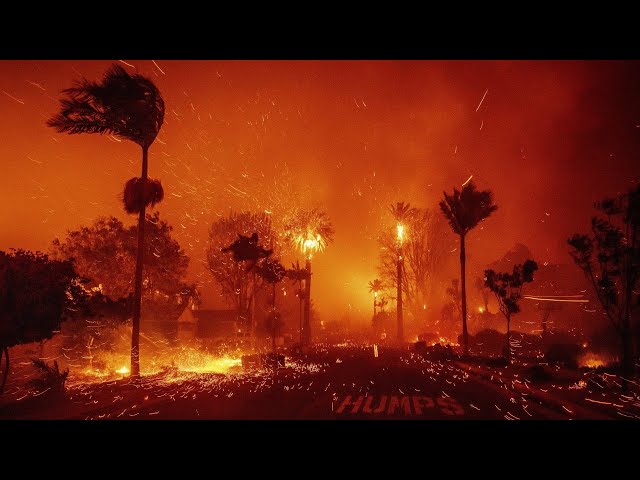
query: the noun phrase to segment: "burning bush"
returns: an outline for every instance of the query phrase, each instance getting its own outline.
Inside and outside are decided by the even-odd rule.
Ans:
[[[65,385],[69,372],[68,368],[61,372],[56,359],[50,367],[47,363],[40,359],[32,359],[33,364],[39,372],[40,376],[30,381],[30,386],[39,392],[49,391],[53,394],[62,394],[65,389]]]
[[[559,363],[564,365],[569,368],[578,368],[578,357],[581,351],[581,346],[576,344],[558,343],[554,343],[549,346],[545,354],[545,358],[550,362]]]

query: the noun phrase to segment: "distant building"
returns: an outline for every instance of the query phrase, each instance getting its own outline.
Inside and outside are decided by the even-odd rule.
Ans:
[[[248,336],[250,332],[245,332],[240,328],[237,319],[237,312],[234,310],[207,310],[187,307],[178,318],[178,339],[182,340],[197,339],[220,340],[225,340]]]

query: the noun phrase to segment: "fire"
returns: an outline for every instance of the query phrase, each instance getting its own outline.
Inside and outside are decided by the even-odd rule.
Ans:
[[[483,313],[484,312],[484,308],[482,307],[478,307],[478,311],[479,313]]]
[[[124,376],[128,375],[130,372],[129,368],[126,366],[124,366],[117,370],[116,369],[116,373],[117,373]]]
[[[402,244],[404,237],[404,225],[399,223],[397,226],[397,236],[400,243]]]
[[[440,337],[436,340],[431,342],[429,346],[433,346],[437,344],[444,346],[448,345],[453,347],[455,346],[459,346],[459,344],[455,342],[451,341],[447,338],[443,336],[438,336]]]
[[[604,356],[596,354],[592,352],[588,352],[587,354],[583,355],[580,359],[579,363],[581,367],[595,368],[604,367],[610,364],[613,360]]]
[[[302,235],[298,235],[295,239],[295,243],[303,254],[310,258],[312,257],[313,253],[322,252],[325,248],[327,244],[326,240],[318,233],[310,232],[312,231],[307,230],[306,234]]]
[[[198,373],[220,373],[227,374],[235,367],[241,367],[241,358],[235,358],[227,355],[219,357],[203,354],[202,355],[194,354],[183,359],[178,366],[179,371]]]

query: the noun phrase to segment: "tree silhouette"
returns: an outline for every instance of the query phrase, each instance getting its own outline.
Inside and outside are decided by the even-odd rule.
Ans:
[[[640,185],[627,193],[614,198],[607,198],[599,202],[594,206],[607,217],[592,217],[591,227],[593,235],[575,234],[567,241],[571,247],[570,254],[577,265],[582,269],[593,288],[609,320],[620,337],[622,346],[622,365],[627,374],[633,371],[633,328],[631,320],[640,307]],[[640,341],[640,319],[635,331],[636,339]],[[640,351],[640,343],[636,349]]]
[[[211,226],[209,234],[209,244],[207,252],[207,265],[215,281],[220,285],[222,294],[228,302],[234,305],[240,320],[248,324],[254,333],[254,297],[264,287],[264,283],[257,275],[253,267],[260,254],[257,248],[258,240],[267,244],[271,243],[272,233],[270,216],[263,213],[256,214],[248,212],[232,212],[229,216],[218,219]],[[233,245],[237,245],[240,249],[236,258]],[[239,235],[243,237],[248,240],[240,239]],[[244,252],[246,246],[249,252]]]
[[[14,345],[39,341],[51,338],[54,332],[60,329],[61,322],[79,312],[86,312],[87,293],[83,286],[84,280],[76,272],[72,261],[50,260],[48,256],[39,252],[30,252],[22,250],[13,250],[10,254],[0,250],[0,363],[5,356],[5,368],[0,389],[0,393],[3,392],[10,365],[8,348]]]
[[[521,311],[518,303],[522,297],[522,291],[524,283],[529,283],[533,281],[533,274],[538,268],[537,262],[531,260],[527,260],[522,264],[514,265],[512,273],[497,273],[493,270],[489,269],[485,270],[485,284],[489,290],[493,292],[498,302],[500,311],[505,317],[507,321],[507,340],[505,350],[506,358],[510,361],[511,354],[510,331],[510,324],[511,316]]]
[[[273,290],[272,295],[272,307],[267,318],[267,328],[272,337],[272,347],[274,354],[276,350],[276,338],[279,334],[282,325],[282,321],[280,313],[276,307],[276,285],[285,278],[287,272],[283,265],[278,260],[270,258],[266,258],[256,265],[256,272],[263,280],[272,285]]]
[[[382,281],[378,279],[373,279],[375,280],[370,281],[368,285],[369,289],[369,293],[373,293],[374,297],[373,304],[373,315],[375,320],[376,311],[376,307],[378,306],[377,298],[378,294],[382,291],[383,287]]]
[[[298,284],[298,290],[296,295],[299,300],[299,326],[300,342],[302,342],[302,324],[303,314],[302,309],[304,296],[304,292],[302,286],[302,282],[307,280],[308,276],[308,271],[304,268],[300,267],[299,261],[294,262],[296,263],[292,263],[292,268],[288,270],[286,274],[289,279]]]
[[[404,203],[403,201],[389,206],[389,210],[396,223],[396,287],[397,291],[396,295],[397,317],[397,339],[402,342],[404,337],[403,316],[403,305],[402,300],[404,263],[403,258],[403,244],[405,236],[405,232],[407,227],[406,223],[416,212],[416,208],[411,208],[409,203]]]
[[[458,235],[460,239],[461,288],[463,337],[464,353],[468,354],[467,312],[465,266],[466,260],[465,241],[466,235],[482,221],[491,215],[498,208],[493,202],[493,195],[491,191],[478,191],[474,183],[470,180],[460,191],[454,188],[453,194],[449,195],[444,191],[444,200],[440,201],[439,205],[444,215],[448,221],[454,233]]]
[[[80,275],[89,279],[87,287],[96,289],[113,300],[133,296],[134,285],[132,281],[137,255],[137,225],[126,226],[119,220],[114,217],[100,217],[89,226],[82,226],[76,230],[69,231],[63,239],[54,239],[50,249],[53,259],[74,259],[76,268]],[[173,228],[165,221],[161,219],[158,212],[146,215],[144,255],[145,259],[142,296],[145,301],[154,297],[156,293],[173,298],[183,292],[188,287],[183,281],[186,274],[189,261],[188,256],[172,236]]]
[[[445,221],[435,209],[414,208],[412,214],[404,217],[403,241],[402,250],[403,255],[401,275],[402,297],[403,309],[408,309],[415,318],[422,318],[425,314],[425,306],[430,309],[430,300],[433,295],[438,272],[446,256],[445,252],[447,232],[447,226]],[[398,277],[397,273],[398,263],[398,246],[397,231],[391,231],[385,228],[377,238],[380,249],[378,271],[383,282],[391,287],[395,287],[397,292]]]
[[[324,251],[327,245],[333,241],[334,228],[326,212],[316,207],[309,210],[296,210],[285,223],[285,239],[306,257],[306,264],[307,276],[305,280],[305,292],[303,336],[303,343],[311,343],[311,260],[313,253]]]
[[[269,257],[273,252],[273,250],[268,250],[258,244],[259,236],[255,231],[250,237],[238,233],[238,239],[228,246],[222,249],[222,253],[232,252],[234,261],[238,262],[245,261],[249,261],[248,270],[254,267],[259,260]]]
[[[138,213],[138,239],[136,265],[134,283],[134,304],[131,353],[131,377],[136,378],[140,375],[139,356],[139,336],[144,252],[145,212],[146,206],[156,204],[163,198],[163,191],[159,181],[148,181],[148,150],[154,141],[163,123],[165,108],[163,99],[158,89],[152,81],[139,74],[129,75],[121,66],[113,64],[106,72],[101,83],[93,82],[83,79],[74,86],[62,91],[67,97],[61,99],[61,111],[47,122],[48,126],[55,128],[60,133],[78,134],[87,133],[109,134],[134,142],[142,148],[142,177],[129,180],[125,186],[124,195],[125,210],[129,213]]]

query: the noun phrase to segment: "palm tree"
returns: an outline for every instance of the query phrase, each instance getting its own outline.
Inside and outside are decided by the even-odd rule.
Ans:
[[[311,343],[311,338],[310,322],[311,304],[310,290],[311,286],[311,259],[314,252],[323,252],[327,245],[333,241],[334,230],[331,222],[326,212],[318,208],[314,208],[310,210],[299,210],[294,213],[285,225],[285,238],[294,246],[300,250],[306,258],[305,302],[304,309],[303,343]]]
[[[373,310],[374,319],[375,319],[376,313],[376,307],[378,306],[377,299],[378,293],[382,290],[383,286],[382,281],[378,279],[373,279],[375,280],[370,281],[368,285],[370,294],[371,293],[373,293],[374,297]]]
[[[281,317],[276,308],[276,287],[279,282],[283,280],[287,273],[286,269],[279,261],[270,257],[267,257],[256,266],[257,273],[263,280],[272,285],[272,291],[273,295],[272,302],[272,307],[268,317],[268,328],[272,337],[272,347],[274,354],[276,351],[276,339],[279,335],[281,326]]]
[[[120,65],[112,65],[105,73],[101,83],[91,82],[85,79],[78,81],[76,85],[62,91],[68,97],[60,99],[61,111],[50,119],[46,124],[61,133],[78,134],[87,133],[109,134],[134,142],[142,148],[142,171],[141,178],[135,178],[127,182],[124,193],[125,210],[129,213],[138,213],[138,229],[131,356],[131,377],[139,377],[139,336],[142,284],[145,216],[146,206],[155,204],[162,200],[163,193],[160,181],[148,180],[148,149],[154,141],[163,123],[165,107],[163,99],[158,89],[152,81],[139,74],[129,75]]]
[[[403,330],[403,316],[402,293],[402,283],[403,261],[402,246],[406,232],[406,223],[409,218],[413,216],[416,212],[416,208],[411,208],[409,203],[397,202],[396,206],[392,205],[388,208],[396,222],[398,246],[397,265],[397,295],[396,299],[397,309],[397,335],[398,341],[402,342],[404,337]]]
[[[295,283],[298,282],[298,290],[297,295],[299,299],[299,327],[300,343],[302,343],[302,320],[303,316],[302,311],[302,305],[303,297],[302,282],[307,280],[307,270],[299,266],[299,261],[296,260],[295,264],[292,262],[292,268],[287,271],[287,277]]]
[[[440,201],[439,205],[444,215],[447,219],[454,233],[460,237],[461,292],[463,336],[464,354],[468,356],[467,306],[466,298],[465,261],[466,263],[465,240],[467,233],[477,226],[480,222],[490,216],[498,208],[493,202],[493,194],[490,190],[478,191],[474,183],[470,181],[459,191],[455,188],[451,196],[444,192],[444,200]]]

